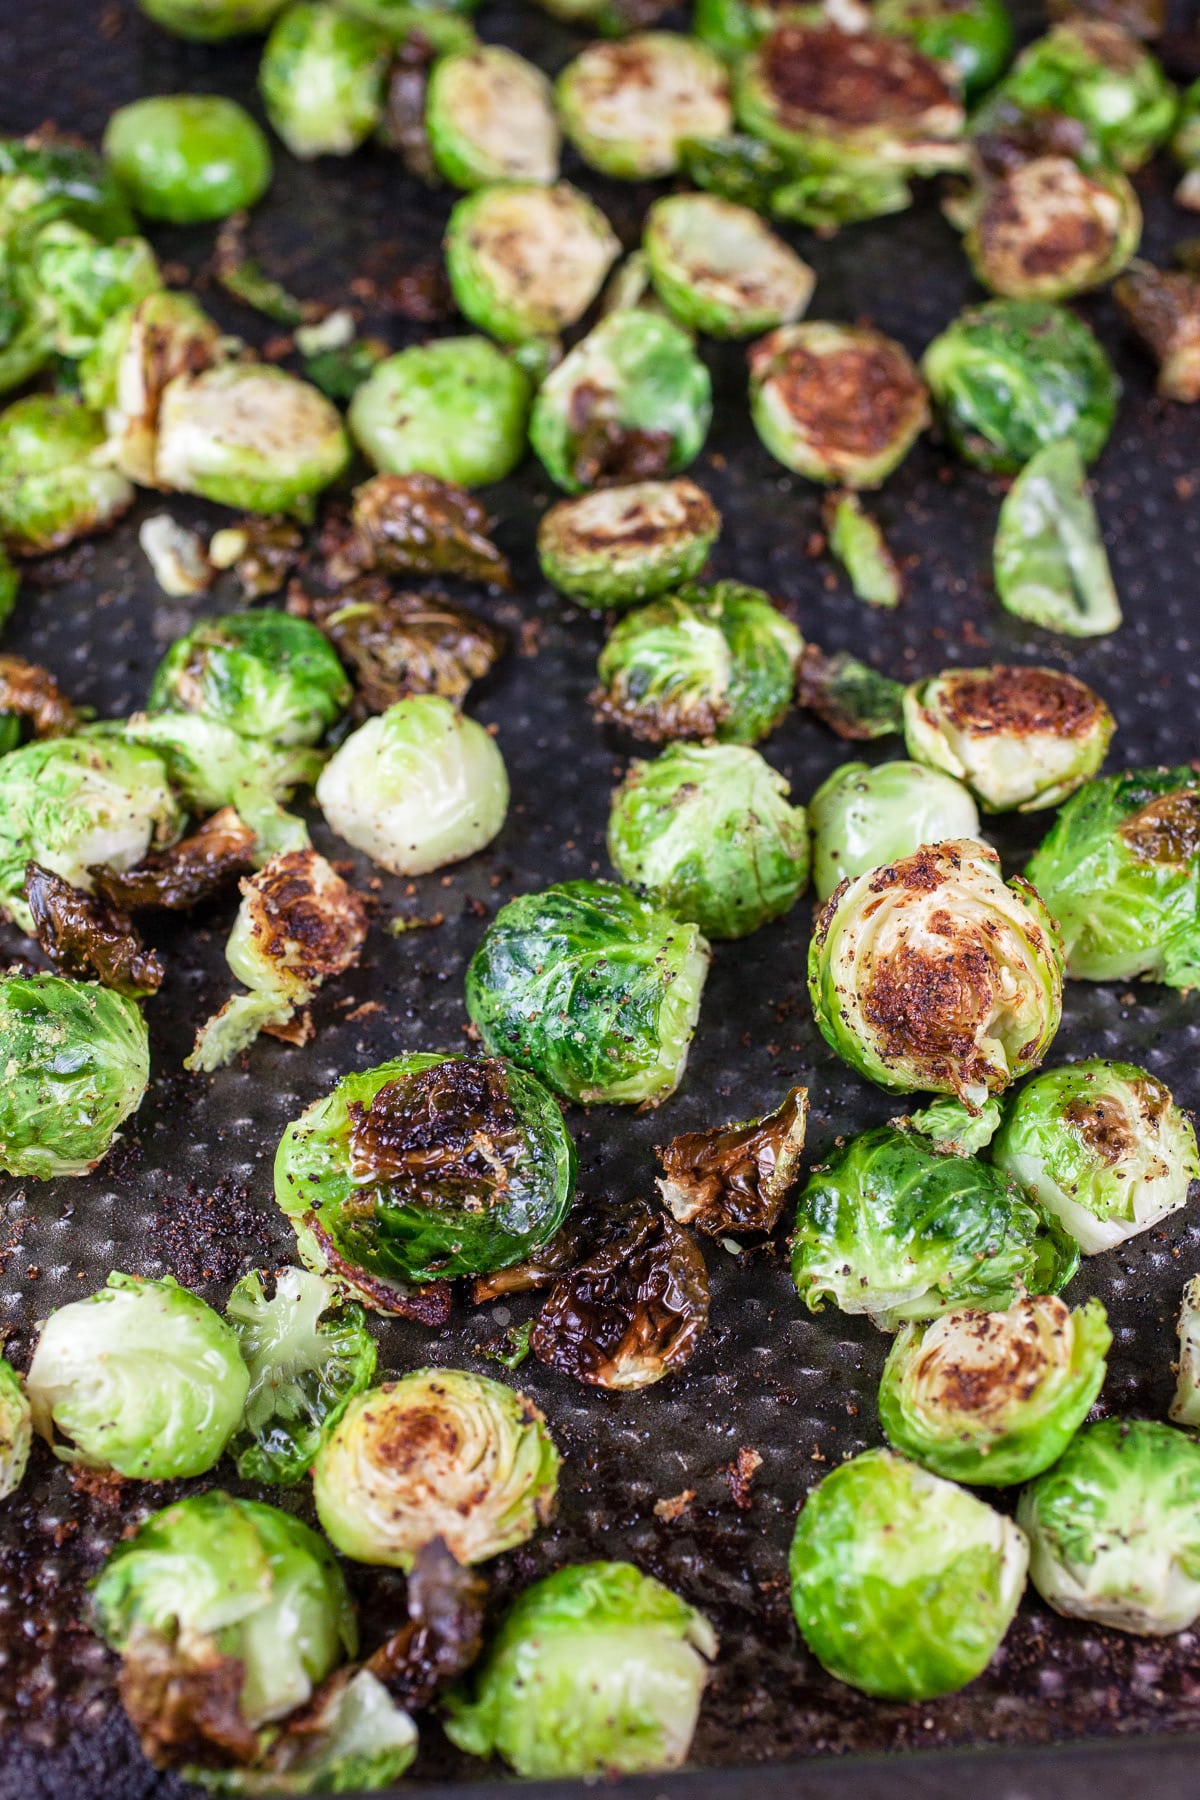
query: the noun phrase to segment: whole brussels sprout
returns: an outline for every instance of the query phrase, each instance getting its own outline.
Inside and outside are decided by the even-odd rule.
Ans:
[[[1019,878],[1005,885],[995,851],[972,840],[949,840],[864,873],[835,890],[818,917],[809,952],[809,989],[814,1016],[826,1041],[860,1073],[891,1091],[952,1093],[975,1109],[1039,1063],[1058,1029],[1062,1003],[1063,951],[1056,924],[1035,890]]]
[[[269,122],[294,156],[307,160],[323,155],[346,156],[359,147],[376,128],[384,115],[386,78],[392,51],[385,33],[321,0],[301,0],[287,6],[276,20],[265,45],[258,73],[258,88]]]
[[[634,762],[622,786],[615,792],[608,828],[608,854],[621,877],[678,918],[696,923],[709,939],[741,938],[788,911],[807,885],[809,869],[808,829],[803,808],[788,804],[789,785],[755,750],[733,745],[673,744],[651,763]]]
[[[912,188],[904,171],[857,157],[814,163],[806,153],[780,147],[743,131],[725,137],[685,140],[680,152],[686,174],[701,188],[771,216],[827,233],[847,224],[904,211],[912,202]]]
[[[250,1381],[235,1335],[212,1307],[168,1277],[152,1281],[114,1272],[104,1288],[85,1299],[56,1309],[42,1328],[27,1379],[34,1426],[61,1461],[86,1468],[110,1469],[127,1478],[157,1481],[202,1475],[216,1463],[241,1419]]]
[[[700,573],[720,530],[720,514],[707,494],[685,477],[669,481],[650,481],[599,490],[559,501],[544,514],[538,529],[537,549],[543,575],[571,599],[594,610],[622,608],[686,582]]]
[[[501,45],[485,44],[438,58],[429,74],[424,123],[436,169],[447,180],[462,188],[473,189],[492,182],[553,183],[559,173],[560,132],[551,84],[538,67]]]
[[[916,762],[892,761],[872,767],[859,761],[843,764],[830,775],[813,796],[807,809],[812,832],[813,879],[818,900],[825,902],[840,883],[910,855],[922,846],[951,839],[978,838],[980,821],[968,790],[950,776]]]
[[[572,494],[593,486],[672,475],[692,462],[704,444],[712,414],[711,380],[687,333],[671,320],[640,307],[613,312],[584,337],[546,378],[535,399],[530,420],[530,442],[552,480]]]
[[[1015,30],[1005,0],[878,0],[871,13],[872,29],[909,37],[925,57],[954,66],[968,101],[975,98],[999,78],[1010,58]]]
[[[994,546],[994,576],[998,597],[1006,611],[1041,627],[1076,637],[1103,635],[1119,628],[1123,616],[1094,505],[1087,490],[1086,469],[1076,444],[1068,438],[1040,449],[1023,467],[1002,502]]]
[[[1053,1213],[1089,1255],[1106,1250],[1147,1229],[1186,1204],[1190,1182],[1200,1176],[1195,1130],[1164,1084],[1136,1065],[1092,1058],[1040,1072],[1010,1101],[992,1151],[993,1161]]]
[[[993,293],[1018,299],[1062,300],[1105,284],[1120,272],[1136,253],[1142,233],[1142,209],[1132,185],[1120,171],[1101,167],[1084,169],[1067,155],[1047,154],[1017,162],[1015,166],[982,177],[954,220],[965,228],[964,248],[978,281]]]
[[[1169,1417],[1179,1425],[1195,1429],[1200,1426],[1200,1277],[1193,1277],[1184,1288],[1178,1323],[1180,1353],[1175,1394],[1169,1410]]]
[[[575,1150],[556,1103],[537,1079],[505,1060],[417,1053],[348,1076],[287,1128],[274,1163],[276,1202],[297,1227],[304,1261],[320,1262],[323,1244],[332,1246],[343,1266],[396,1282],[420,1283],[463,1274],[479,1275],[518,1263],[555,1235],[570,1208],[575,1180]],[[337,1263],[325,1257],[336,1280],[340,1273]]]
[[[945,429],[960,456],[990,473],[1016,473],[1040,448],[1067,437],[1075,442],[1086,463],[1094,461],[1107,442],[1116,414],[1120,385],[1106,353],[1086,324],[1069,311],[1048,301],[1000,299],[964,311],[928,346],[921,365]]]
[[[31,1409],[19,1376],[7,1361],[0,1357],[0,1500],[7,1498],[18,1488],[24,1476],[32,1443]]]
[[[807,309],[815,283],[814,272],[750,209],[709,194],[686,193],[663,197],[654,203],[647,214],[643,241],[651,279],[660,299],[680,324],[723,338],[749,337],[800,318]]]
[[[1023,1492],[1016,1516],[1030,1539],[1030,1578],[1037,1591],[1060,1613],[1142,1636],[1161,1636],[1190,1628],[1200,1616],[1200,1445],[1178,1429],[1152,1421],[1109,1418],[1084,1428],[1073,1440],[1059,1461]]]
[[[793,1611],[808,1648],[833,1676],[873,1696],[900,1701],[925,1700],[960,1689],[983,1672],[1010,1625],[1025,1585],[1029,1551],[1024,1535],[1009,1519],[966,1492],[889,1451],[876,1448],[845,1462],[810,1490],[797,1522],[789,1559]]]
[[[496,181],[459,200],[451,212],[444,245],[448,278],[459,308],[471,322],[508,345],[553,335],[578,321],[593,302],[620,248],[606,218],[591,200],[570,184]]]
[[[722,742],[754,744],[780,724],[792,701],[797,668],[804,646],[799,632],[761,591],[731,581],[707,587],[688,587],[636,609],[617,623],[597,661],[600,686],[592,697],[599,716],[652,743],[671,738],[716,738]]]
[[[236,101],[220,95],[177,94],[144,97],[117,109],[110,118],[103,137],[103,150],[118,180],[139,212],[150,219],[183,225],[219,220],[257,203],[270,185],[273,164],[267,139],[253,118]]]
[[[1034,811],[1057,805],[1097,772],[1116,726],[1105,702],[1081,681],[1058,670],[1000,664],[989,668],[955,669],[909,684],[903,701],[906,747],[914,760],[946,772],[964,782],[987,811]]]
[[[618,43],[592,42],[561,71],[556,83],[556,97],[564,133],[586,163],[603,174],[635,181],[669,175],[679,170],[679,146],[684,139],[725,136],[732,124],[728,73],[720,59],[703,44],[677,33],[655,31],[636,34]]]
[[[138,0],[141,9],[154,21],[178,36],[199,41],[216,41],[240,35],[262,33],[287,0]]]
[[[658,1104],[674,1092],[683,1075],[709,964],[708,946],[695,925],[682,924],[622,886],[599,881],[568,881],[509,902],[495,915],[467,970],[466,1007],[486,1049],[534,1072],[557,1093],[586,1105],[597,1102]]]
[[[162,391],[174,377],[196,372],[222,359],[224,352],[220,329],[190,295],[164,289],[113,316],[80,366],[81,389],[88,404],[103,414],[107,437],[105,452],[120,472],[141,486],[160,486],[157,470],[158,416]]]
[[[675,1593],[627,1563],[596,1563],[565,1566],[525,1590],[511,1607],[470,1681],[446,1695],[445,1732],[460,1749],[480,1757],[498,1753],[519,1775],[543,1778],[597,1776],[679,1767],[689,1752],[710,1662],[717,1654],[717,1639],[709,1622]]]
[[[791,1264],[794,1283],[810,1311],[819,1311],[828,1299],[845,1313],[866,1313],[880,1329],[893,1331],[906,1321],[928,1319],[953,1310],[1009,1308],[1025,1293],[1059,1292],[1078,1268],[1078,1251],[1067,1233],[1007,1179],[973,1157],[939,1153],[915,1133],[880,1127],[854,1138],[810,1177],[799,1198]]]
[[[283,746],[315,744],[349,705],[351,685],[327,638],[312,623],[277,610],[263,609],[202,619],[170,647],[151,680],[149,710],[195,712],[223,723],[248,739],[264,739]]]
[[[315,496],[344,470],[351,453],[338,410],[313,386],[271,364],[227,363],[195,374],[175,376],[162,390],[155,469],[159,485],[255,513],[287,512],[305,518],[311,516]]]
[[[350,429],[361,450],[376,468],[394,475],[420,471],[470,487],[501,480],[517,466],[523,456],[531,390],[528,379],[518,364],[483,337],[455,337],[411,347],[381,361],[355,393],[348,414]]]
[[[432,871],[477,853],[495,838],[503,826],[510,793],[502,754],[489,733],[439,695],[413,695],[367,721],[346,739],[323,770],[317,785],[317,799],[334,833],[393,873],[413,875]]]
[[[786,467],[814,481],[858,488],[877,488],[900,463],[929,422],[929,401],[925,386],[902,346],[873,329],[815,321],[781,327],[756,343],[749,352],[751,418],[764,446]]]
[[[1103,1384],[1112,1337],[1102,1302],[1093,1298],[1074,1312],[1053,1295],[1021,1299],[1006,1311],[968,1311],[949,1313],[929,1323],[904,1325],[889,1352],[879,1391],[880,1423],[892,1446],[943,1477],[970,1485],[1003,1486],[1024,1482],[1055,1463],[1085,1419]]]
[[[318,1451],[312,1469],[314,1500],[322,1525],[337,1548],[357,1561],[411,1569],[417,1550],[440,1536],[460,1564],[477,1564],[525,1542],[553,1515],[560,1458],[540,1412],[522,1395],[492,1379],[456,1369],[420,1369],[355,1397]]]
[[[71,397],[34,394],[18,400],[0,415],[0,538],[16,556],[36,556],[62,548],[79,538],[109,527],[132,505],[135,493],[127,478],[105,460],[105,434],[101,420],[79,401]]]
[[[1070,977],[1085,980],[1125,980],[1140,975],[1182,989],[1200,982],[1200,775],[1188,767],[1132,771],[1092,780],[1070,798],[1025,871],[1060,924]]]

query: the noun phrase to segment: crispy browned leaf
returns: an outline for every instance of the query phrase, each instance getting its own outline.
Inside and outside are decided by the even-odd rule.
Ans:
[[[1162,271],[1145,262],[1137,262],[1115,283],[1113,293],[1120,311],[1159,363],[1158,391],[1168,398],[1187,403],[1200,402],[1200,278],[1195,273]]]
[[[126,1644],[118,1684],[122,1703],[139,1737],[143,1754],[159,1769],[186,1763],[234,1762],[244,1764],[254,1761],[259,1751],[258,1737],[242,1717],[239,1704],[245,1669],[242,1660],[222,1655],[211,1638],[201,1632],[181,1632],[175,1641],[144,1626],[138,1626]]]
[[[418,1550],[406,1585],[409,1622],[368,1659],[365,1667],[387,1686],[394,1699],[409,1712],[428,1706],[440,1688],[472,1666],[482,1649],[486,1582],[481,1576],[460,1565],[440,1536]]]
[[[762,1118],[681,1135],[656,1151],[665,1174],[659,1185],[664,1202],[677,1221],[717,1237],[734,1230],[771,1231],[777,1222],[784,1199],[797,1178],[805,1137],[808,1107],[807,1089],[795,1086],[776,1110]]]
[[[146,950],[132,921],[101,895],[90,895],[32,860],[26,864],[26,896],[34,923],[34,933],[39,945],[59,973],[77,979],[98,979],[102,984],[125,996],[138,997],[156,992],[164,979],[164,968],[156,952]]]
[[[506,640],[501,630],[440,596],[395,592],[383,578],[367,576],[353,583],[334,599],[295,594],[289,597],[289,610],[312,619],[326,633],[354,679],[360,709],[378,714],[410,694],[436,693],[458,702],[475,682],[487,673],[502,653]]]
[[[452,574],[509,589],[513,578],[507,561],[490,540],[492,522],[485,507],[465,488],[423,472],[402,475],[378,474],[355,492],[352,513],[353,524],[367,551],[367,564],[389,574]]]
[[[108,865],[98,865],[88,870],[98,890],[116,907],[127,912],[149,909],[185,910],[217,893],[253,867],[254,833],[229,806],[212,815],[196,831],[169,848],[151,853],[139,864],[129,870],[117,870]]]
[[[797,703],[815,713],[836,735],[852,741],[867,741],[902,730],[902,684],[884,676],[845,652],[827,655],[811,642],[804,648],[797,674]]]
[[[17,655],[0,655],[0,713],[27,720],[34,738],[48,738],[69,735],[79,723],[79,716],[75,708],[62,692],[53,676],[44,668]]]

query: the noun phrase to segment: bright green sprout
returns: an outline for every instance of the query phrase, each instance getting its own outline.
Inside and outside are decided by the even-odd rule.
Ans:
[[[998,79],[1010,59],[1014,37],[1013,23],[1004,0],[879,0],[872,10],[872,29],[909,37],[925,57],[954,66],[968,101],[976,98]]]
[[[568,183],[496,181],[459,200],[451,212],[444,245],[448,278],[459,308],[471,322],[505,344],[520,344],[532,339],[551,338],[578,321],[595,299],[620,248],[607,219],[589,198]]]
[[[672,316],[682,325],[722,338],[750,337],[798,319],[806,312],[816,279],[811,269],[749,209],[711,195],[691,193],[666,196],[653,203],[646,217],[643,242],[650,276],[657,294]]]
[[[473,189],[494,182],[553,183],[558,177],[560,136],[552,86],[540,69],[504,46],[488,44],[439,58],[431,70],[426,95],[425,124],[435,164],[442,177],[460,188]]]
[[[830,497],[832,502],[825,513],[829,528],[829,549],[843,567],[856,597],[870,605],[894,609],[903,595],[903,577],[877,521],[865,511],[857,494],[851,489]]]
[[[252,117],[236,101],[220,95],[179,94],[144,97],[117,109],[109,118],[102,147],[115,175],[139,213],[150,219],[181,225],[219,220],[258,203],[271,183],[272,163],[268,140]]]
[[[1068,439],[1046,445],[1025,464],[1002,503],[994,550],[996,588],[1005,610],[1038,626],[1074,637],[1105,635],[1122,625],[1122,613],[1094,506],[1086,488],[1086,471],[1076,443]]]
[[[108,320],[124,308],[161,289],[162,282],[155,253],[143,238],[129,235],[105,244],[85,230],[64,220],[42,227],[30,246],[30,273],[40,300],[53,322],[51,344],[57,354],[70,359],[82,358],[92,349]]]
[[[169,31],[184,38],[200,41],[216,41],[241,35],[258,34],[265,31],[287,0],[138,0],[138,4],[149,17]]]
[[[615,45],[593,41],[561,71],[556,83],[556,97],[564,133],[589,167],[611,176],[635,181],[674,174],[679,166],[679,145],[685,139],[723,136],[732,126],[728,73],[718,56],[697,40],[661,30],[636,34]]]
[[[1122,270],[1138,250],[1142,229],[1142,211],[1134,188],[1120,171],[1104,167],[1082,168],[1069,155],[1046,154],[1017,162],[1013,167],[979,176],[969,196],[953,208],[953,222],[965,231],[964,247],[978,281],[993,293],[1017,299],[1062,300],[1104,285]]]
[[[60,549],[80,538],[110,527],[133,504],[134,492],[128,480],[106,461],[103,422],[84,405],[72,397],[32,394],[13,403],[0,417],[0,538],[15,556],[36,556]]]
[[[321,0],[298,0],[279,15],[267,40],[258,71],[258,89],[270,123],[294,156],[306,160],[325,155],[346,156],[359,147],[377,127],[383,116],[391,48],[388,37],[368,24]]]
[[[544,514],[538,529],[537,549],[543,576],[571,599],[594,610],[621,609],[687,582],[700,574],[720,530],[720,514],[706,493],[685,477],[669,481],[650,481],[597,490],[558,502]]]
[[[528,378],[514,361],[483,337],[456,337],[411,347],[381,361],[354,394],[348,415],[351,432],[368,460],[381,471],[398,474],[420,471],[470,487],[501,480],[515,468],[523,456],[531,390]]]
[[[168,650],[152,678],[148,702],[150,712],[195,712],[226,725],[245,738],[262,739],[279,746],[314,745],[348,707],[352,686],[328,640],[312,623],[277,610],[266,608],[200,620]]]
[[[990,1144],[1000,1126],[1003,1111],[1001,1101],[989,1098],[977,1113],[972,1113],[960,1100],[942,1097],[908,1116],[905,1121],[893,1121],[919,1133],[929,1141],[939,1153],[972,1156],[979,1154]]]
[[[1184,1288],[1178,1323],[1180,1352],[1175,1393],[1169,1411],[1170,1418],[1178,1424],[1194,1430],[1200,1427],[1200,1277],[1193,1277]]]
[[[167,382],[223,360],[226,345],[217,326],[190,295],[162,290],[112,316],[80,366],[81,387],[88,404],[103,413],[106,432],[105,452],[119,471],[140,486],[161,486],[157,466],[159,404]]]
[[[699,187],[726,200],[777,218],[830,233],[844,225],[903,211],[912,203],[912,191],[903,172],[854,162],[830,166],[745,133],[734,133],[723,137],[686,139],[679,148],[683,171]]]
[[[861,762],[844,763],[825,780],[808,805],[813,838],[813,880],[818,900],[825,902],[841,882],[910,855],[924,845],[952,839],[978,839],[979,823],[975,805],[966,789],[950,776],[915,762],[893,761],[871,767]]]
[[[0,1357],[0,1500],[8,1498],[19,1486],[24,1476],[32,1443],[31,1408],[18,1374],[6,1360]]]

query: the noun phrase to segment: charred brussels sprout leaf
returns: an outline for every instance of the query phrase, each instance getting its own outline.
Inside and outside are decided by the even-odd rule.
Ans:
[[[15,556],[35,556],[61,549],[77,539],[108,528],[133,505],[134,491],[126,477],[105,461],[105,435],[101,420],[79,401],[69,397],[34,394],[17,401],[0,416],[0,539]]]
[[[589,166],[609,176],[637,180],[669,175],[679,169],[679,143],[688,138],[721,137],[732,125],[728,74],[718,56],[696,40],[668,32],[644,32],[616,44],[593,42],[562,71],[556,82],[556,97],[565,135]]]
[[[18,1488],[24,1476],[32,1442],[31,1409],[19,1376],[7,1361],[0,1357],[0,1500],[6,1499]]]
[[[95,864],[89,871],[97,891],[122,913],[149,909],[185,910],[223,889],[253,867],[254,833],[230,806],[212,815],[194,832],[166,850],[155,851],[129,868],[119,869],[110,864]]]
[[[38,945],[59,973],[77,979],[97,978],[103,986],[133,999],[156,992],[163,982],[164,968],[156,952],[146,952],[139,934],[127,916],[117,910],[105,897],[85,893],[34,862],[27,864],[25,890]]]
[[[720,516],[710,498],[689,479],[651,481],[604,489],[558,502],[545,513],[539,527],[537,549],[543,574],[565,595],[594,610],[625,607],[690,580],[701,572],[720,529]]]
[[[397,593],[385,582],[369,576],[343,589],[336,598],[315,600],[308,596],[302,598],[303,615],[314,619],[329,638],[355,681],[357,712],[386,714],[395,704],[414,695],[434,694],[460,704],[473,684],[487,674],[504,651],[506,639],[500,629],[437,594]]]
[[[1142,211],[1134,188],[1122,173],[1105,167],[1081,168],[1069,155],[1047,154],[1019,160],[1012,167],[981,175],[955,221],[966,227],[965,249],[979,282],[993,293],[1018,299],[1061,300],[1103,285],[1124,267],[1137,250],[1142,228]]]
[[[1145,263],[1138,263],[1116,285],[1113,292],[1119,309],[1138,337],[1145,343],[1159,365],[1157,389],[1163,397],[1186,403],[1200,402],[1200,272],[1170,273],[1160,271]]]
[[[508,563],[489,538],[492,523],[485,507],[462,487],[416,471],[406,475],[377,475],[355,491],[352,519],[357,543],[369,567],[390,574],[449,574],[505,588],[513,585]]]
[[[620,247],[604,215],[582,192],[564,181],[549,187],[532,182],[494,182],[455,203],[444,240],[447,272],[458,307],[471,322],[504,343],[518,345],[538,338],[550,338],[579,320],[596,297]]]
[[[540,69],[505,47],[488,44],[441,57],[432,67],[427,90],[425,124],[435,165],[443,178],[467,190],[502,181],[552,183],[558,175],[560,135],[551,85]]]
[[[1175,1393],[1170,1409],[1170,1416],[1177,1424],[1194,1429],[1200,1426],[1200,1277],[1194,1277],[1185,1285],[1178,1323],[1180,1352]]]
[[[381,361],[355,393],[349,411],[350,430],[369,461],[385,472],[401,475],[419,471],[470,487],[501,480],[515,468],[523,453],[530,398],[530,381],[515,362],[482,337],[446,338],[404,350]]]
[[[487,1580],[458,1562],[443,1538],[437,1537],[417,1549],[407,1575],[405,1597],[409,1620],[369,1659],[368,1668],[387,1683],[388,1691],[411,1710],[426,1707],[444,1684],[473,1665],[482,1650]]]
[[[665,1175],[657,1182],[665,1205],[678,1222],[718,1238],[734,1231],[771,1231],[777,1222],[784,1200],[796,1181],[805,1140],[808,1110],[807,1090],[798,1087],[791,1089],[777,1109],[761,1118],[681,1135],[656,1151]]]
[[[1036,625],[1074,637],[1103,635],[1121,626],[1122,613],[1094,506],[1086,488],[1085,467],[1077,447],[1070,439],[1045,446],[1024,466],[1002,504],[994,551],[996,589],[1005,610]]]
[[[236,1800],[243,1796],[271,1796],[391,1790],[415,1758],[418,1733],[412,1718],[394,1701],[390,1689],[367,1665],[356,1669],[340,1668],[318,1688],[311,1704],[283,1722],[281,1729],[263,1731],[257,1741],[266,1748],[253,1764],[221,1769],[185,1765],[184,1778],[214,1795]]]
[[[800,318],[807,309],[815,281],[813,271],[748,208],[705,194],[678,194],[659,199],[650,208],[645,225],[644,246],[653,287],[672,315],[683,325],[723,338],[749,337]]]
[[[1012,20],[1004,0],[881,0],[872,10],[872,28],[910,38],[923,55],[937,62],[953,64],[969,101],[991,86],[1002,73],[1011,54],[1014,34]]]
[[[818,901],[826,901],[841,882],[910,855],[922,846],[947,840],[979,838],[979,820],[973,800],[961,783],[946,774],[914,762],[894,761],[873,766],[851,761],[835,770],[815,793],[807,809],[812,832],[813,879]]]
[[[344,711],[350,699],[350,684],[329,642],[315,626],[280,611],[265,609],[200,620],[171,647],[152,678],[148,704],[151,711],[195,712],[229,726],[241,736],[286,746],[315,744]]]
[[[841,1465],[810,1491],[797,1522],[789,1560],[793,1609],[805,1643],[833,1676],[875,1697],[901,1701],[923,1700],[958,1690],[983,1672],[1011,1623],[1025,1585],[1029,1549],[1023,1533],[1009,1519],[962,1490],[887,1450],[871,1450]]]
[[[292,153],[303,160],[326,155],[348,155],[366,140],[383,118],[385,81],[391,53],[387,35],[332,5],[302,0],[287,7],[273,25],[259,66],[258,87],[270,123]]]
[[[79,714],[48,670],[14,655],[0,655],[0,741],[20,733],[22,724],[27,724],[30,736],[39,739],[54,738],[71,735],[80,722]],[[15,746],[11,743],[5,743],[6,750]]]
[[[841,738],[856,742],[868,741],[903,731],[903,686],[845,652],[827,655],[814,644],[806,645],[797,668],[797,702],[814,713]]]
[[[232,213],[255,205],[271,183],[272,165],[268,143],[259,126],[237,102],[220,95],[179,94],[144,97],[116,110],[108,120],[102,148],[118,180],[139,212],[151,219],[182,225],[222,219]]]

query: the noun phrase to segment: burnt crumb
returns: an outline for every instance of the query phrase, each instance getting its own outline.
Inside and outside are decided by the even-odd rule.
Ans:
[[[721,1472],[727,1481],[735,1506],[741,1511],[748,1511],[753,1505],[751,1486],[756,1473],[763,1463],[762,1455],[752,1447],[743,1446],[738,1449],[735,1461],[723,1468]]]
[[[190,1180],[181,1194],[158,1199],[145,1227],[148,1256],[163,1264],[184,1287],[198,1288],[208,1283],[226,1283],[235,1280],[251,1262],[267,1259],[278,1251],[281,1240],[290,1237],[281,1214],[277,1219],[254,1204],[248,1187],[224,1177],[209,1190]]]
[[[686,1513],[695,1497],[695,1489],[686,1488],[676,1495],[656,1500],[653,1507],[653,1513],[655,1517],[667,1523],[675,1523]]]

